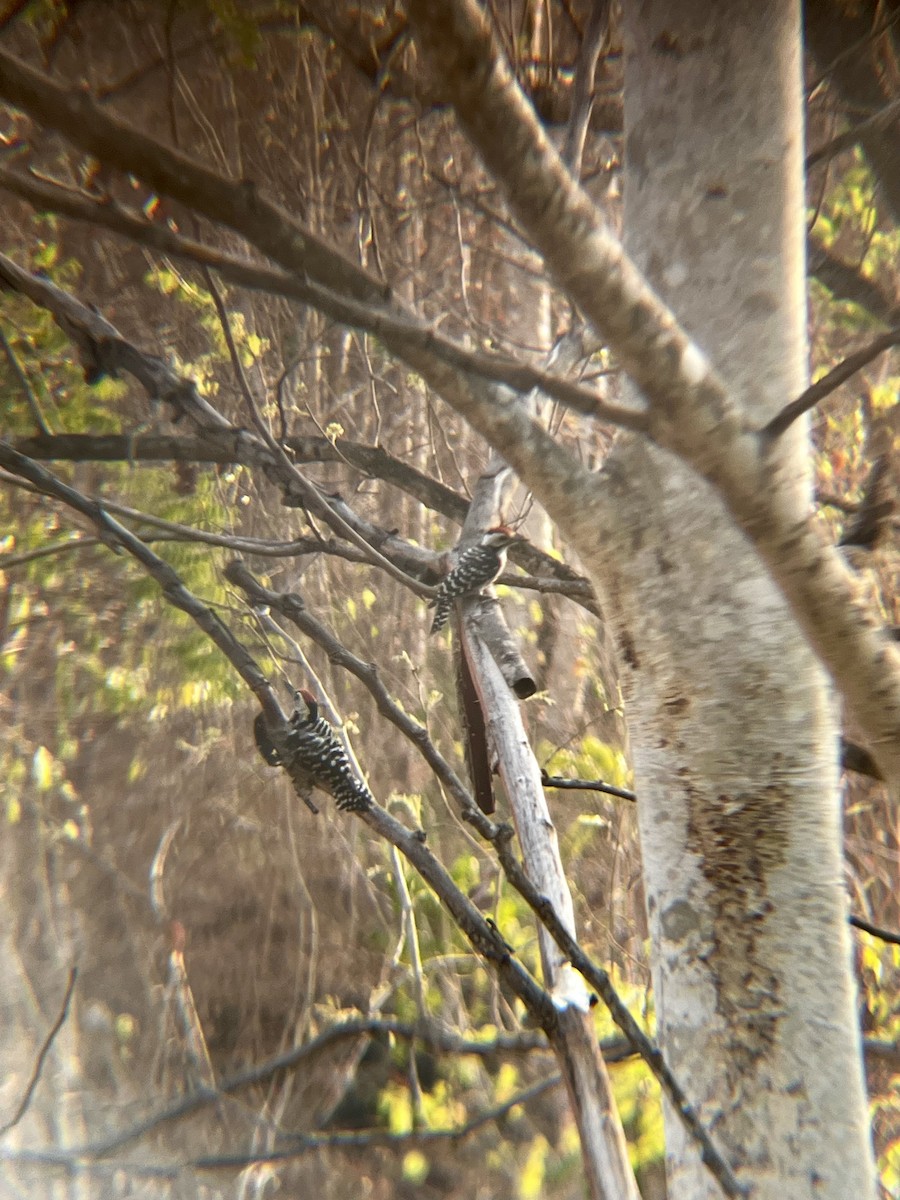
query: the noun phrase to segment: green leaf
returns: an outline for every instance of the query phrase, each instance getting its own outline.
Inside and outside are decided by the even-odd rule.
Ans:
[[[46,747],[41,744],[34,753],[32,764],[32,777],[39,791],[46,792],[53,786],[54,776],[54,760],[52,755]]]

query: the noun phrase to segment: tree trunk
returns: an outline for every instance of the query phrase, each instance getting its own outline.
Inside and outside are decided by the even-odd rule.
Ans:
[[[609,465],[620,517],[611,594],[621,638],[637,782],[659,1031],[664,1053],[711,1131],[755,1197],[870,1197],[874,1188],[842,883],[836,733],[832,700],[822,671],[760,562],[702,482],[673,459],[636,438],[620,442]],[[757,3],[648,0],[625,6],[626,88],[626,241],[628,250],[760,425],[803,389],[806,374],[800,24],[796,5],[775,0]],[[667,1120],[668,1167],[672,1200],[718,1194],[677,1119]],[[810,486],[806,427],[780,441],[772,469],[805,494]]]

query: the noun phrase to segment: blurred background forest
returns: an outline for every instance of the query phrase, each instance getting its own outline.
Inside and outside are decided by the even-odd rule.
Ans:
[[[476,958],[426,886],[360,823],[326,805],[315,819],[253,746],[254,699],[216,647],[126,557],[112,553],[87,525],[4,473],[0,475],[0,770],[3,782],[4,1020],[0,1124],[10,1119],[77,963],[75,992],[25,1117],[12,1133],[16,1145],[83,1144],[140,1121],[212,1076],[220,1080],[339,1026],[301,1065],[150,1130],[84,1176],[18,1166],[0,1185],[0,1195],[299,1195],[386,1197],[580,1196],[578,1141],[542,1035],[521,1027],[521,1007]],[[571,319],[419,68],[402,5],[211,0],[37,0],[0,6],[0,44],[224,175],[253,183],[453,337],[539,365]],[[379,802],[428,830],[428,844],[530,968],[539,971],[534,923],[412,745],[378,714],[372,695],[318,645],[250,607],[222,572],[237,554],[276,591],[294,591],[359,661],[375,664],[389,693],[465,776],[451,638],[429,638],[425,602],[341,543],[251,466],[150,454],[154,437],[188,438],[130,379],[94,378],[48,313],[21,296],[0,291],[0,408],[4,438],[67,434],[112,437],[108,459],[76,450],[50,466],[144,537],[260,659],[273,682],[315,681],[334,703]],[[251,423],[227,346],[224,312],[245,374],[274,432],[305,440],[295,459],[326,494],[338,493],[366,527],[431,552],[452,548],[488,452],[480,439],[377,341],[286,299],[231,286],[208,272],[2,191],[0,252],[94,306],[127,340],[163,359],[238,427]],[[900,203],[900,5],[812,5],[808,15],[809,329],[814,379],[897,319]],[[540,764],[551,775],[630,787],[627,736],[607,636],[552,526],[522,493],[511,521],[532,545],[571,568],[572,588],[499,587],[504,612],[542,689],[522,710]],[[852,379],[813,417],[819,512],[859,569],[892,626],[899,626],[894,505],[896,373],[889,354]],[[629,1006],[653,1028],[640,864],[631,802],[596,791],[550,792],[585,948],[609,968]],[[235,254],[242,240],[77,151],[12,108],[0,107],[0,166]],[[518,76],[552,137],[564,141],[590,5],[576,0],[527,0],[490,7]],[[856,953],[877,1150],[886,1186],[900,1186],[899,948],[857,930]],[[899,929],[897,813],[847,729],[845,786],[846,876],[854,913],[878,926]],[[581,172],[585,188],[617,223],[622,155],[621,50],[614,5],[597,68]],[[645,1197],[663,1197],[661,1118],[655,1085],[639,1063],[625,1059],[610,1069]],[[545,418],[587,463],[601,465],[612,436],[547,403]],[[223,1156],[280,1145],[304,1135],[286,1161],[237,1170]],[[875,538],[849,535],[865,496],[885,506]],[[414,1022],[431,1022],[445,1040],[407,1037]],[[162,1171],[203,1154],[219,1163]],[[422,482],[397,482],[397,462]],[[614,1032],[598,1008],[598,1036]]]

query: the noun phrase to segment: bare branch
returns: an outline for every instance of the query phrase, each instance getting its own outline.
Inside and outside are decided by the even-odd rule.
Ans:
[[[251,604],[267,606],[280,613],[325,651],[330,660],[358,678],[366,687],[374,699],[379,712],[398,729],[414,745],[464,813],[473,806],[472,798],[464,784],[433,744],[426,729],[415,721],[392,699],[373,664],[364,662],[346,649],[324,624],[311,614],[300,597],[294,593],[279,593],[265,587],[258,582],[241,562],[232,562],[225,569],[225,577],[243,591]]]
[[[864,1038],[863,1047],[866,1064],[868,1068],[877,1063],[885,1063],[896,1073],[900,1072],[900,1043],[874,1038]]]
[[[26,401],[35,423],[42,435],[50,437],[50,431],[42,414],[39,402],[29,381],[4,331],[0,327],[0,342],[10,367],[25,397]]]
[[[882,132],[887,131],[896,118],[900,116],[900,99],[895,99],[870,116],[852,125],[848,129],[832,138],[821,147],[807,155],[805,166],[806,172],[822,162],[827,162],[843,151],[852,148],[866,134],[877,131]]]
[[[197,1170],[244,1169],[251,1165],[286,1161],[322,1148],[346,1149],[382,1148],[401,1153],[419,1146],[427,1146],[448,1140],[456,1142],[505,1117],[514,1108],[529,1102],[561,1083],[561,1077],[556,1073],[516,1093],[506,1101],[471,1118],[459,1126],[440,1129],[415,1129],[402,1133],[392,1133],[382,1130],[312,1135],[304,1134],[291,1136],[288,1141],[294,1143],[271,1153],[208,1157],[196,1159],[189,1164]]]
[[[85,515],[96,525],[105,539],[129,552],[160,585],[167,601],[186,612],[229,659],[257,696],[271,727],[285,724],[276,696],[253,659],[216,614],[189,592],[175,571],[96,503],[0,441],[0,464]],[[440,898],[476,951],[496,969],[549,1037],[557,1024],[557,1012],[549,996],[511,955],[507,942],[460,890],[440,862],[424,847],[424,833],[407,829],[376,804],[356,815],[404,854]],[[425,734],[410,731],[425,757],[437,767],[443,763]],[[380,683],[374,670],[348,656],[348,666],[377,690]],[[304,617],[302,602],[292,597],[292,618],[301,628]],[[346,652],[322,627],[322,631],[339,653]],[[457,785],[469,809],[472,803],[461,784]],[[396,717],[404,715],[389,702]],[[243,580],[240,568],[231,575]]]
[[[323,1149],[351,1151],[377,1148],[404,1154],[414,1148],[447,1141],[456,1142],[501,1119],[517,1106],[529,1102],[560,1083],[560,1076],[555,1074],[518,1092],[497,1106],[477,1115],[460,1126],[438,1129],[417,1129],[404,1133],[393,1133],[383,1130],[286,1135],[282,1147],[269,1151],[203,1156],[169,1165],[117,1160],[106,1164],[92,1161],[109,1151],[92,1146],[68,1150],[48,1149],[36,1151],[0,1151],[0,1161],[63,1168],[69,1172],[106,1173],[110,1171],[159,1180],[177,1179],[186,1168],[195,1171],[245,1170],[249,1167],[288,1162]],[[216,1102],[216,1093],[211,1093],[208,1103]]]
[[[572,108],[566,130],[561,156],[576,179],[580,177],[584,145],[593,106],[593,95],[597,61],[608,31],[610,10],[609,0],[592,0],[589,16],[581,40],[572,91]]]
[[[876,925],[863,918],[851,914],[848,918],[850,925],[879,939],[889,944],[900,945],[900,933]]]
[[[831,674],[852,715],[863,728],[888,779],[900,781],[900,655],[884,633],[881,615],[811,517],[792,472],[779,469],[787,449],[754,428],[700,348],[691,340],[627,256],[596,207],[572,179],[537,122],[510,69],[496,49],[487,15],[473,0],[446,0],[440,5],[410,0],[409,8],[422,48],[453,104],[465,130],[492,175],[503,187],[510,207],[564,291],[603,336],[648,402],[648,434],[661,446],[675,454],[711,484],[789,602],[803,632]],[[586,561],[598,563],[597,513],[602,500],[598,479],[569,471],[550,457],[545,465],[529,430],[523,428],[505,455]],[[455,396],[452,401],[480,430],[488,427],[485,414],[468,409]],[[549,476],[550,464],[566,473],[566,488]]]
[[[880,286],[877,280],[865,277],[857,265],[843,261],[833,251],[812,235],[808,240],[809,273],[831,292],[835,300],[856,303],[878,321],[886,324],[895,323],[897,315],[897,306],[893,297]]]
[[[388,1035],[422,1045],[433,1053],[487,1058],[516,1056],[549,1049],[544,1035],[535,1033],[499,1034],[488,1041],[466,1039],[428,1020],[414,1024],[383,1018],[358,1018],[335,1024],[310,1041],[220,1081],[218,1088],[200,1090],[171,1103],[132,1127],[96,1142],[68,1151],[11,1152],[1,1156],[9,1161],[75,1166],[81,1160],[99,1158],[145,1137],[149,1132],[216,1103],[223,1097],[269,1081],[325,1054],[343,1041]],[[386,1135],[380,1131],[289,1136],[292,1145],[283,1152],[290,1157],[321,1147],[352,1149],[372,1145],[403,1150],[409,1148],[411,1139],[424,1135],[425,1142],[463,1137],[562,1081],[556,1074],[518,1093],[502,1105],[477,1116],[463,1126],[445,1130],[424,1130],[405,1135]],[[177,1165],[173,1170],[191,1166],[197,1169],[212,1169],[270,1160],[249,1155],[230,1158],[211,1157]],[[622,1062],[633,1056],[633,1049],[622,1039],[606,1039],[600,1045],[606,1062]],[[132,1163],[114,1162],[115,1170],[131,1170]],[[83,1169],[89,1169],[89,1163],[81,1162]]]
[[[242,457],[243,444],[236,426],[226,431],[207,429],[198,437],[164,434],[141,434],[136,437],[116,434],[65,434],[13,439],[11,444],[22,453],[36,460],[148,462],[183,461],[202,463],[226,463],[241,462],[253,466],[253,456]],[[365,474],[395,486],[446,517],[460,523],[464,520],[468,505],[464,496],[378,447],[341,439],[336,442],[322,436],[289,436],[281,442],[294,462],[345,463]],[[549,565],[556,561],[545,556]]]
[[[67,1018],[77,976],[77,967],[73,966],[70,970],[67,984],[59,1012],[44,1041],[37,1055],[31,1076],[20,1101],[12,1118],[0,1128],[0,1136],[5,1135],[19,1123],[26,1113],[38,1083],[48,1054],[56,1037],[62,1028]]]
[[[587,989],[547,930],[539,924],[538,935],[543,974],[558,1010],[558,1026],[551,1040],[563,1075],[579,1134],[589,1192],[594,1197],[614,1196],[626,1199],[639,1196],[605,1065],[597,1052]],[[465,615],[459,630],[492,747],[513,815],[529,878],[536,881],[541,891],[550,895],[574,941],[575,922],[574,904],[560,856],[558,839],[541,784],[540,772],[523,726],[520,709],[491,652]],[[493,843],[500,846],[499,833]]]
[[[802,415],[807,412],[882,353],[900,343],[900,327],[895,327],[873,339],[867,346],[849,356],[778,413],[761,431],[764,437],[774,439],[779,437]]]
[[[41,207],[108,228],[139,243],[215,270],[221,277],[236,285],[279,295],[313,306],[332,319],[379,337],[408,359],[412,350],[439,358],[446,365],[524,393],[536,388],[573,410],[632,430],[642,430],[646,423],[639,410],[611,404],[593,390],[502,355],[469,350],[442,335],[409,312],[401,312],[396,304],[389,308],[351,298],[305,278],[224,254],[129,213],[117,205],[103,205],[59,187],[39,182],[0,167],[0,186]]]
[[[541,776],[542,785],[546,788],[561,790],[587,790],[594,791],[634,802],[637,798],[636,794],[632,791],[607,784],[599,780],[586,780],[570,779],[549,775],[543,770]]]
[[[181,461],[219,463],[243,462],[252,466],[256,456],[241,457],[243,443],[236,428],[231,432],[207,431],[200,437],[147,434],[134,438],[123,435],[61,434],[47,437],[15,438],[10,443],[18,452],[37,461]],[[447,518],[460,523],[465,519],[468,503],[462,495],[378,447],[342,440],[336,445],[327,438],[291,436],[282,443],[294,461],[317,462],[343,462],[400,489]],[[511,560],[533,573],[526,575],[506,573],[497,582],[510,586],[566,596],[598,615],[592,586],[583,576],[522,539],[509,548]],[[390,547],[391,556],[409,574],[431,569],[435,555],[404,543],[402,557],[398,540],[385,532],[378,538],[372,526],[363,531],[369,546]],[[197,539],[230,546],[242,553],[285,554],[311,552],[312,539],[299,539],[285,544],[236,537],[214,542],[215,537],[196,530]],[[109,511],[162,528],[188,529],[124,506],[104,502]],[[340,554],[354,561],[371,561],[370,557],[327,543],[314,543],[323,552]],[[342,503],[329,496],[330,506],[362,530],[358,516],[351,517]]]
[[[189,615],[225,655],[258,698],[263,708],[276,723],[284,719],[274,693],[252,656],[237,640],[218,615],[189,591],[173,568],[161,559],[143,542],[111,516],[100,502],[87,497],[0,440],[0,465],[31,482],[38,490],[59,500],[84,516],[98,529],[101,539],[112,548],[121,548],[135,558],[160,586],[166,600]]]
[[[290,273],[371,304],[387,300],[387,291],[291,219],[283,209],[262,197],[251,184],[230,181],[176,153],[145,134],[104,114],[83,91],[76,100],[71,91],[7,54],[0,52],[0,95],[112,167],[141,177],[157,192],[183,202],[188,208],[233,229]],[[471,374],[464,374],[386,328],[381,339],[416,371],[488,440],[496,450],[529,464],[530,482],[543,487],[545,507],[556,499],[563,503],[576,487],[594,478],[591,472],[574,462],[568,452],[508,393]],[[409,314],[394,300],[390,312],[408,318]]]
[[[62,556],[69,553],[103,544],[99,537],[87,536],[74,536],[62,541],[19,554],[0,554],[0,570],[9,571],[15,568],[46,557]]]

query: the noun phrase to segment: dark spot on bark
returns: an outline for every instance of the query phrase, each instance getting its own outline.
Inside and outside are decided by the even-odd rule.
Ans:
[[[631,669],[635,670],[639,669],[639,660],[633,640],[629,633],[622,633],[620,637],[620,648],[622,656],[625,662]]]
[[[663,30],[652,43],[652,49],[657,53],[680,60],[690,53],[695,53],[703,49],[703,39],[699,36],[686,40],[673,31]]]
[[[690,702],[687,697],[681,696],[667,699],[664,702],[665,708],[674,715],[680,714],[686,711],[690,706]]]
[[[729,1070],[737,1086],[740,1074],[752,1071],[774,1044],[782,1007],[779,997],[779,980],[758,954],[757,942],[773,904],[767,893],[769,872],[783,860],[785,838],[784,795],[774,784],[750,794],[730,795],[721,791],[713,800],[688,784],[689,821],[687,846],[699,856],[710,891],[710,901],[714,909],[712,946],[706,957],[717,994],[717,1006],[733,1033]]]
[[[664,911],[661,920],[663,932],[666,938],[672,941],[680,942],[697,930],[699,924],[698,915],[691,905],[682,900],[677,900]]]

